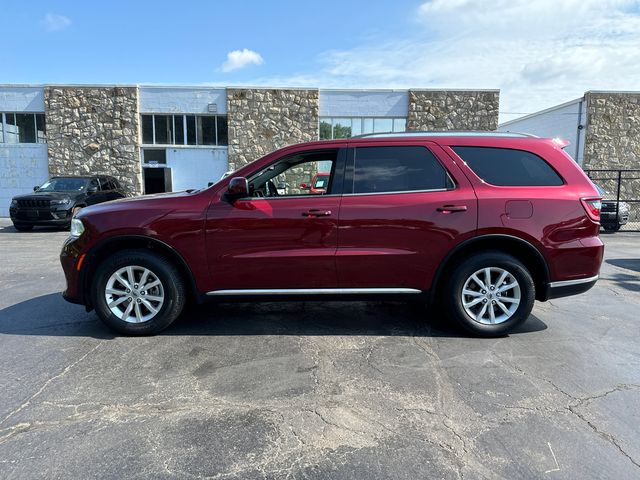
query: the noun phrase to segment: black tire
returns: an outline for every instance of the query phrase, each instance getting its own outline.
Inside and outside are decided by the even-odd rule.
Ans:
[[[474,335],[484,337],[495,337],[505,335],[524,322],[529,316],[535,302],[535,284],[527,268],[518,260],[512,256],[498,251],[489,251],[478,253],[456,265],[446,283],[443,292],[443,307],[448,316],[466,331]],[[511,317],[501,323],[489,324],[481,323],[472,318],[464,309],[462,291],[466,281],[476,272],[487,267],[495,267],[506,271],[513,276],[518,283],[520,290],[520,302]]]
[[[110,256],[100,264],[95,274],[91,293],[94,307],[99,317],[106,325],[120,333],[127,335],[153,335],[165,329],[180,315],[186,302],[186,290],[184,280],[175,265],[166,258],[147,250],[126,250]],[[105,291],[109,279],[113,273],[126,266],[136,266],[143,267],[151,271],[161,281],[164,295],[164,302],[158,312],[150,320],[139,323],[129,323],[117,317],[108,306],[105,296]]]
[[[608,232],[615,232],[619,231],[621,227],[620,224],[615,224],[611,225],[603,225],[604,230]]]
[[[23,232],[30,231],[33,229],[33,225],[27,224],[14,223],[14,228],[18,231]]]

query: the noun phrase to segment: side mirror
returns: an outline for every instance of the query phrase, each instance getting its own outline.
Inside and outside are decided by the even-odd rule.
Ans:
[[[226,194],[226,197],[232,202],[240,198],[247,197],[249,196],[249,187],[248,180],[244,177],[235,177],[230,180]]]
[[[96,186],[93,185],[88,187],[87,192],[88,195],[92,195],[96,193],[98,191]]]
[[[39,189],[39,186],[34,186],[33,189],[34,193],[35,192]]]

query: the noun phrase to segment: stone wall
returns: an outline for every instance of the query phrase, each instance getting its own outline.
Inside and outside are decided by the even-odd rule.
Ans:
[[[442,91],[418,90],[410,90],[407,124],[407,131],[435,131],[458,130],[464,131],[477,130],[496,130],[498,126],[499,90],[463,91],[450,90]]]
[[[583,169],[640,169],[640,93],[611,93],[587,92],[585,96],[587,109],[586,136]]]
[[[318,139],[319,105],[319,91],[315,89],[262,89],[228,88],[227,93],[228,133],[228,147],[229,169],[234,170],[243,166],[274,150],[289,145]]]
[[[142,193],[142,173],[138,150],[139,124],[137,87],[68,87],[50,86],[45,88],[45,108],[49,164],[49,175],[80,175],[107,174],[115,176],[130,193]]]

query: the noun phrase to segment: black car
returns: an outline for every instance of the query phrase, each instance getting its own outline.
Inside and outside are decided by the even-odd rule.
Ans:
[[[67,176],[63,177],[53,177],[39,187],[34,187],[34,193],[17,196],[13,198],[10,207],[10,216],[15,228],[20,231],[31,230],[35,225],[48,226],[58,226],[68,228],[74,213],[82,207],[126,197],[125,192],[116,178],[109,176]]]
[[[612,232],[616,232],[624,225],[628,223],[630,211],[630,208],[628,203],[607,198],[607,197],[616,196],[611,194],[598,184],[594,185],[603,198],[600,215],[600,222],[605,231]]]

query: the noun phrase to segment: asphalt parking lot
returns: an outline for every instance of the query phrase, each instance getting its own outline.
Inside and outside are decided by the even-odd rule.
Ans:
[[[0,222],[0,478],[348,478],[352,479],[481,478],[640,478],[640,233],[603,235],[607,246],[601,281],[586,295],[537,304],[531,317],[517,333],[498,339],[466,338],[435,314],[403,303],[328,303],[318,302],[209,305],[188,310],[174,326],[155,338],[126,338],[113,335],[93,314],[60,298],[64,280],[57,256],[66,232],[46,230],[17,233],[6,219]]]

